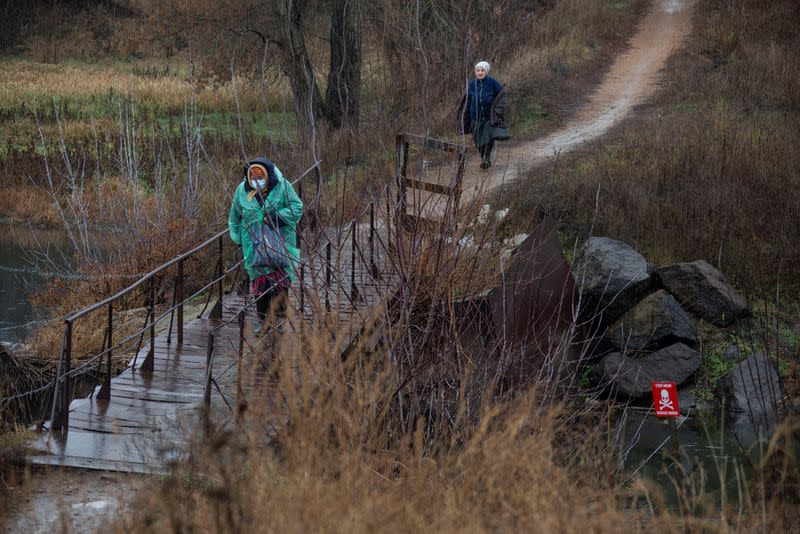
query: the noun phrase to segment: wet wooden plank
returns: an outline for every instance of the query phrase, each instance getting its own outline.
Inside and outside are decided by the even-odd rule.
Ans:
[[[104,421],[90,420],[88,421],[77,417],[73,422],[71,414],[70,426],[70,430],[79,430],[104,433],[109,434],[132,434],[139,435],[150,434],[156,432],[160,432],[163,428],[155,426],[137,426],[125,425],[113,420]]]
[[[100,459],[66,456],[59,457],[44,455],[34,455],[30,457],[30,462],[37,465],[46,465],[62,467],[67,467],[79,469],[87,469],[113,472],[143,474],[152,475],[166,475],[169,471],[167,466],[159,464],[147,464],[118,460]]]
[[[143,388],[133,388],[123,385],[117,386],[112,386],[111,403],[115,397],[123,397],[165,403],[177,403],[182,404],[195,403],[202,399],[202,390],[195,392],[189,392],[185,391],[179,392],[170,392],[162,390],[151,390]]]
[[[158,456],[157,448],[153,446],[157,438],[150,439],[136,436],[104,433],[74,429],[64,433],[53,433],[49,440],[46,434],[35,440],[30,446],[38,453],[31,459],[35,463],[133,472],[163,472],[166,464]],[[177,446],[170,454],[169,460],[180,458],[182,454]]]
[[[181,409],[170,404],[164,404],[133,400],[125,403],[123,398],[116,402],[100,401],[93,399],[78,399],[71,404],[70,413],[83,413],[89,415],[97,415],[123,419],[137,421],[181,413]],[[186,411],[193,411],[194,407],[186,407]]]

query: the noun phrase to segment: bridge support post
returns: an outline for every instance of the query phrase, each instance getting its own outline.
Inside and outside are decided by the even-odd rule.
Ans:
[[[375,215],[374,200],[370,204],[370,226],[368,242],[369,243],[370,269],[372,277],[376,278],[381,274],[375,262],[374,248],[375,222]]]
[[[139,368],[140,372],[153,374],[154,370],[155,324],[155,300],[156,296],[155,283],[155,278],[152,278],[150,288],[149,307],[148,312],[150,316],[150,346],[147,355],[145,359]]]
[[[301,318],[304,318],[305,298],[305,264],[301,262],[299,273],[299,309]]]
[[[331,268],[332,254],[332,245],[329,240],[326,246],[326,282],[325,301],[326,311],[331,311],[330,302],[331,280],[332,272]]]
[[[357,221],[353,221],[351,232],[351,261],[350,284],[350,295],[351,305],[354,310],[357,306],[357,302],[359,298],[358,289],[356,285],[355,278],[356,251],[358,236],[357,229],[358,225]]]
[[[203,407],[202,411],[204,435],[208,435],[210,431],[211,421],[210,410],[211,412],[211,391],[213,375],[214,334],[209,332],[207,340],[207,362],[205,384],[203,398]]]
[[[217,274],[218,298],[209,315],[209,318],[219,320],[222,318],[223,303],[223,277],[224,273],[223,256],[223,241],[221,236],[218,240],[218,251]]]
[[[402,222],[406,212],[406,192],[407,186],[406,182],[409,148],[409,144],[406,139],[405,134],[399,132],[396,137],[396,177],[398,189],[397,190],[397,220]]]
[[[69,407],[71,399],[71,379],[70,375],[71,367],[72,337],[72,321],[66,320],[62,354],[59,366],[59,370],[54,391],[53,406],[53,414],[51,418],[51,430],[67,431],[69,424]]]
[[[243,385],[244,365],[243,357],[244,353],[244,341],[245,313],[242,309],[238,314],[239,336],[238,351],[237,374],[236,403],[236,421],[240,421],[246,410],[248,405],[244,395]]]
[[[113,333],[113,301],[108,303],[107,322],[108,341],[107,364],[107,371],[105,375],[103,384],[97,396],[98,400],[110,401],[111,389],[112,361]]]
[[[179,260],[177,268],[177,286],[176,290],[177,310],[177,341],[178,345],[183,345],[184,323],[184,260]]]

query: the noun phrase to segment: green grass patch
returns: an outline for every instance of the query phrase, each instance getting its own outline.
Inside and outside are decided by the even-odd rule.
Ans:
[[[609,4],[608,8],[613,11],[617,11],[619,12],[628,10],[630,7],[630,2],[626,1],[616,1],[618,2],[613,2]]]
[[[551,115],[548,109],[542,103],[526,99],[514,103],[514,114],[512,122],[513,133],[517,135],[531,135],[535,134],[544,128],[551,119]]]
[[[675,103],[670,107],[675,111],[685,113],[692,113],[697,111],[701,108],[697,101],[689,100],[681,100]]]
[[[726,342],[720,342],[711,346],[713,347],[704,353],[702,363],[695,376],[695,391],[698,400],[707,403],[715,400],[719,382],[722,377],[733,369],[735,363],[727,357],[726,353],[730,344]]]
[[[284,140],[288,137],[293,139],[296,134],[296,124],[293,112],[273,112],[273,113],[250,111],[241,113],[239,117],[234,113],[224,112],[198,113],[194,121],[199,121],[201,132],[205,135],[212,135],[227,138],[234,138],[238,136],[240,128],[246,135],[265,140]],[[162,131],[168,132],[171,136],[180,134],[183,124],[183,115],[172,116],[158,118],[158,123]]]

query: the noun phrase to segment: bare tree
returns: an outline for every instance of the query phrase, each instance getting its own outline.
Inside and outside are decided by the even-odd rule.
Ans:
[[[191,2],[180,0],[131,0],[142,12],[150,15],[153,26],[164,39],[184,39],[213,66],[216,60],[219,73],[230,74],[230,57],[237,57],[242,68],[255,67],[260,64],[266,52],[273,57],[289,80],[301,139],[310,139],[318,120],[326,120],[332,128],[354,125],[358,116],[361,76],[361,0],[335,0],[331,3],[317,0],[262,0]],[[315,66],[309,48],[309,20],[313,19],[315,30],[319,19],[318,13],[330,13],[330,68],[326,92],[320,91]],[[232,54],[232,47],[241,47],[240,53]]]
[[[361,76],[362,48],[362,16],[359,4],[360,0],[334,0],[331,18],[330,43],[330,69],[328,75],[325,110],[328,123],[336,129],[344,125],[353,126],[357,125],[359,111]]]

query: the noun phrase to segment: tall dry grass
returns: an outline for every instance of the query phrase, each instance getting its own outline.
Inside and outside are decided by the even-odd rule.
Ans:
[[[230,110],[234,99],[232,82],[217,84],[204,84],[200,87],[192,83],[188,72],[172,72],[156,77],[138,73],[123,63],[99,64],[68,62],[54,64],[40,63],[18,58],[4,58],[0,66],[0,109],[5,115],[24,110],[49,114],[54,100],[66,99],[72,106],[81,105],[87,114],[91,114],[93,104],[97,106],[118,92],[127,98],[134,97],[162,112],[179,112],[183,110],[186,95],[194,92],[197,104],[203,110]],[[240,101],[245,109],[259,109],[263,103],[261,89],[242,78],[235,80]],[[273,94],[272,98],[279,98],[278,94]]]
[[[360,343],[342,359],[342,339],[330,336],[337,319],[323,312],[250,357],[253,367],[266,360],[270,370],[257,374],[248,391],[248,411],[239,426],[224,425],[224,417],[204,441],[195,441],[191,462],[178,466],[157,493],[140,496],[135,515],[123,518],[114,527],[119,531],[183,531],[232,532],[279,531],[468,530],[527,529],[616,531],[621,524],[632,524],[638,513],[620,511],[607,466],[605,444],[590,430],[589,421],[577,421],[567,404],[555,404],[534,388],[503,397],[493,393],[493,385],[474,380],[488,361],[460,344],[458,334],[445,323],[456,318],[451,311],[438,305],[451,291],[461,269],[467,269],[472,260],[442,259],[438,269],[429,260],[400,288],[401,297],[382,302],[365,314],[380,343]],[[424,244],[411,257],[430,257]],[[467,405],[477,393],[478,403],[470,409]],[[496,261],[488,253],[477,261]]]
[[[354,351],[344,362],[337,356],[341,348],[330,336],[329,325],[319,321],[271,345],[261,357],[272,366],[248,392],[248,411],[238,426],[221,419],[204,440],[195,439],[190,461],[177,465],[156,491],[139,495],[134,514],[119,516],[110,527],[119,532],[264,532],[333,531],[337,532],[428,531],[656,532],[692,531],[789,531],[797,527],[797,488],[796,427],[787,426],[775,436],[754,478],[740,478],[739,494],[722,503],[710,487],[708,473],[686,472],[677,492],[686,508],[666,505],[662,484],[678,483],[674,470],[658,482],[638,478],[625,486],[615,470],[616,458],[603,431],[610,413],[588,414],[571,400],[543,399],[538,385],[504,397],[486,395],[475,414],[440,432],[430,432],[430,425],[450,426],[417,413],[408,424],[396,424],[403,416],[393,408],[394,397],[405,395],[391,355],[396,348],[391,341],[379,349]],[[401,339],[416,330],[411,324],[393,324]],[[454,410],[461,415],[465,409],[461,399]],[[386,311],[380,306],[373,311],[379,317]]]
[[[16,221],[23,221],[39,225],[53,226],[60,223],[58,213],[48,194],[41,190],[33,187],[21,188],[0,188],[0,212],[6,218]]]

